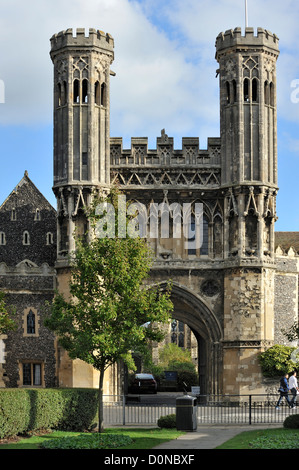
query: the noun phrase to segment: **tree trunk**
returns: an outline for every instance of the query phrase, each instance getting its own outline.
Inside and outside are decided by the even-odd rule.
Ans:
[[[98,431],[99,433],[103,432],[104,429],[103,424],[104,417],[103,414],[103,390],[104,374],[105,370],[103,366],[100,370],[99,383],[99,394],[98,413]]]

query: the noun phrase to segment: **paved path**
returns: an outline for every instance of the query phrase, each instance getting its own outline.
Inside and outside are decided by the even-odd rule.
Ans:
[[[213,426],[201,426],[194,432],[189,432],[175,440],[170,441],[155,447],[154,450],[165,449],[165,450],[172,449],[181,449],[187,451],[193,449],[213,449],[239,434],[243,432],[273,428],[281,428],[281,425],[272,425],[230,426]]]

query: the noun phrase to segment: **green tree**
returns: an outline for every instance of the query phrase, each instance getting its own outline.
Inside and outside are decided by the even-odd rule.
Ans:
[[[177,345],[173,343],[167,343],[159,352],[159,364],[165,366],[163,367],[168,367],[170,362],[183,363],[192,363],[192,360],[191,355],[189,350],[186,350],[181,348]]]
[[[13,311],[6,306],[5,298],[5,294],[2,292],[0,292],[0,334],[6,334],[8,331],[15,330],[17,326],[15,322],[11,317],[14,313],[14,311]]]
[[[170,297],[170,288],[163,291],[157,287],[150,287],[146,284],[153,258],[146,240],[139,237],[131,237],[126,233],[124,238],[118,238],[118,191],[112,191],[108,196],[96,199],[87,214],[92,228],[89,243],[83,238],[76,235],[76,249],[72,261],[72,276],[70,286],[71,299],[67,300],[62,294],[57,293],[50,307],[50,313],[45,322],[46,326],[55,332],[61,344],[68,352],[72,359],[78,358],[91,365],[99,371],[99,432],[103,431],[103,386],[104,372],[117,361],[123,360],[130,369],[134,368],[131,352],[150,341],[161,341],[164,335],[158,325],[168,322],[173,307]],[[94,236],[99,222],[103,223],[111,207],[115,210],[115,231],[104,237]],[[97,209],[100,204],[106,204],[107,210],[97,216]],[[133,222],[133,216],[126,215],[126,226]],[[107,221],[106,227],[111,231]]]
[[[281,345],[274,345],[268,349],[264,352],[260,354],[259,359],[264,377],[274,377],[285,373],[289,373],[299,366],[297,362],[297,364],[291,360],[292,352],[297,348]]]

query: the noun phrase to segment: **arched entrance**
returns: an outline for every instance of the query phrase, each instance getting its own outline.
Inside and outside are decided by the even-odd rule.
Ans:
[[[197,339],[198,345],[198,367],[201,395],[210,394],[218,394],[222,392],[222,354],[221,349],[222,329],[219,321],[210,309],[198,295],[184,286],[173,282],[172,289],[171,299],[174,305],[173,318],[188,325]],[[165,283],[159,283],[163,287]]]

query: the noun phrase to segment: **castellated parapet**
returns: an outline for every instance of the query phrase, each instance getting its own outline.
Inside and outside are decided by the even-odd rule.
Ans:
[[[91,28],[89,30],[88,35],[86,35],[85,28],[78,28],[74,32],[72,28],[71,28],[53,35],[51,39],[51,53],[59,51],[65,47],[86,48],[94,47],[102,49],[106,51],[109,50],[113,53],[114,45],[114,39],[109,33],[105,33],[99,30]]]
[[[274,54],[279,55],[279,39],[276,35],[265,29],[261,28],[257,28],[257,35],[253,34],[255,33],[254,28],[247,27],[245,30],[245,34],[243,37],[241,27],[236,27],[238,28],[227,30],[225,33],[221,32],[216,39],[216,48],[217,52],[216,55],[229,48],[244,47],[268,48],[272,50]]]

